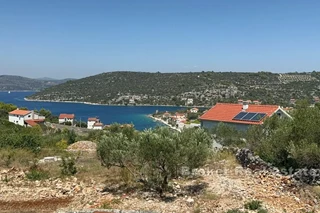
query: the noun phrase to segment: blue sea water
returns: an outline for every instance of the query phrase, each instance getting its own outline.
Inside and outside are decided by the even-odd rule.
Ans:
[[[43,102],[25,101],[24,98],[29,95],[33,94],[33,92],[11,92],[10,94],[7,92],[0,92],[0,102],[11,103],[20,107],[26,107],[31,110],[44,108],[50,110],[54,115],[58,115],[61,113],[71,113],[75,114],[77,120],[87,121],[88,117],[99,117],[101,121],[105,124],[111,124],[116,122],[121,124],[128,123],[133,123],[137,130],[143,130],[148,128],[152,128],[163,124],[154,121],[154,120],[146,116],[157,111],[175,111],[182,108],[181,107],[159,106],[112,106],[92,105],[77,103],[47,102]]]

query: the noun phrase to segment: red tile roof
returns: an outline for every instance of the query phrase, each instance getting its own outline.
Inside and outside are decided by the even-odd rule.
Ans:
[[[73,114],[60,114],[59,117],[59,119],[66,119],[64,118],[69,119],[74,119],[75,115]]]
[[[103,126],[103,123],[95,123],[94,126]]]
[[[262,121],[258,122],[246,121],[233,120],[233,119],[236,115],[242,111],[242,104],[219,103],[218,103],[200,117],[200,120],[204,120],[215,121],[234,123],[251,124],[261,124],[264,122]],[[247,112],[266,113],[268,117],[272,115],[279,107],[280,106],[274,105],[249,105],[248,109],[245,111]]]
[[[33,127],[34,126],[38,125],[38,123],[44,122],[44,119],[29,119],[31,120],[27,120],[23,121],[27,124],[28,124]]]
[[[9,112],[9,114],[14,115],[19,115],[24,116],[32,112],[27,110],[22,110],[16,109],[16,110]]]
[[[88,118],[88,121],[98,121],[100,119],[96,118]]]
[[[31,120],[25,120],[25,124],[26,123],[31,126],[33,127],[34,126],[38,125],[35,121]]]

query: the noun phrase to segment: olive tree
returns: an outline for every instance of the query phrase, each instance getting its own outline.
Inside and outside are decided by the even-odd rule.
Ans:
[[[110,134],[102,137],[98,144],[97,152],[103,166],[110,167],[114,166],[127,169],[147,187],[154,188],[161,194],[168,189],[168,184],[171,179],[180,175],[183,167],[187,167],[191,170],[202,166],[205,162],[210,151],[211,143],[211,136],[202,129],[191,129],[185,130],[180,133],[172,130],[166,127],[161,128],[151,129],[138,133],[134,138],[128,138],[125,134],[119,133]]]

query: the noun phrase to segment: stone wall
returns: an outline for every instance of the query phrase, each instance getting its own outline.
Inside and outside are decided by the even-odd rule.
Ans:
[[[240,164],[245,168],[249,168],[254,171],[262,171],[262,170],[277,174],[281,174],[280,170],[272,165],[273,164],[268,163],[263,160],[258,156],[254,154],[251,150],[247,149],[238,149],[236,153],[236,157]],[[282,174],[290,176],[290,178],[300,182],[301,183],[303,183],[313,185],[320,185],[320,169],[312,169],[302,168],[304,169],[299,169],[295,171],[291,170],[286,171]]]

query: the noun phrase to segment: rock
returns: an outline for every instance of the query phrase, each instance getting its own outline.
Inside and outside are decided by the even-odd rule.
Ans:
[[[194,199],[189,197],[186,201],[187,205],[189,206],[193,206],[194,202]]]

